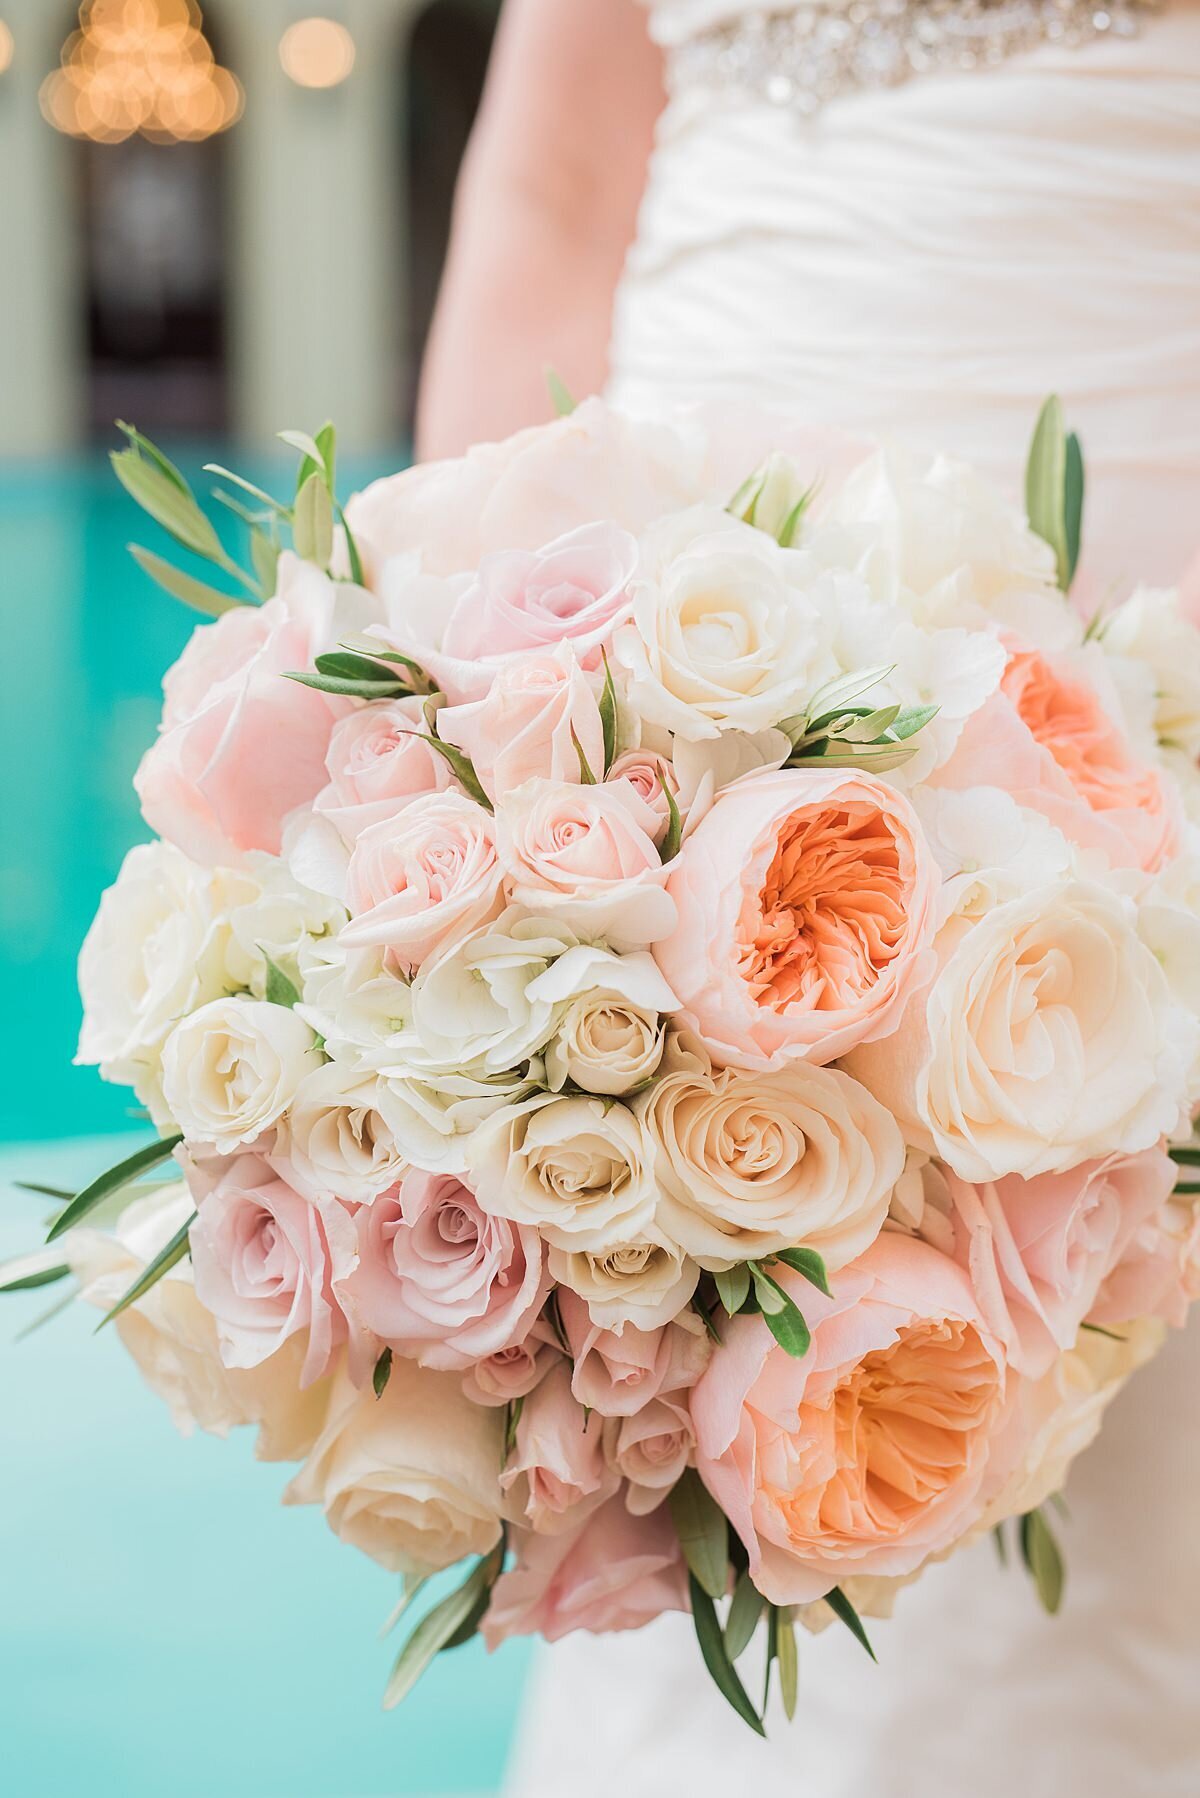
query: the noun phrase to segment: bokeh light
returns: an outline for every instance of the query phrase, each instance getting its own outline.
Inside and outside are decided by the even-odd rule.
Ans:
[[[5,73],[11,66],[13,60],[15,47],[12,31],[5,21],[0,20],[0,74]]]
[[[312,89],[327,89],[337,86],[349,76],[354,66],[356,53],[354,40],[347,28],[335,20],[315,16],[298,20],[287,29],[280,42],[279,55],[283,70],[296,85]]]
[[[201,11],[195,0],[88,0],[80,9],[80,26],[64,46],[60,65],[41,86],[40,101],[43,114],[54,127],[70,135],[104,143],[118,143],[138,133],[154,142],[200,141],[230,127],[241,115],[244,99],[240,84],[229,71],[217,65],[204,33]]]

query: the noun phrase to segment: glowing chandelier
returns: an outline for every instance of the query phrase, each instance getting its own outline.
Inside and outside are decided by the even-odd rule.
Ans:
[[[154,142],[201,141],[230,127],[240,117],[245,96],[233,73],[217,65],[203,30],[202,12],[194,0],[85,0],[79,11],[80,25],[64,46],[60,67],[49,74],[40,91],[41,112],[54,127],[69,135],[104,143],[118,143],[138,134]]]

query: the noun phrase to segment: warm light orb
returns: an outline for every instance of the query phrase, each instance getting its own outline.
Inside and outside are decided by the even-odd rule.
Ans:
[[[345,26],[331,19],[315,16],[298,20],[286,30],[279,44],[280,61],[287,76],[299,86],[312,89],[327,89],[337,86],[349,76],[354,66],[356,53],[353,37]]]
[[[240,85],[229,71],[218,66],[203,31],[203,19],[196,0],[85,0],[79,11],[80,25],[64,45],[60,67],[46,78],[38,98],[47,121],[66,134],[103,143],[118,143],[138,133],[154,142],[200,141],[228,128],[241,116],[244,96]]]
[[[14,54],[14,41],[11,29],[4,21],[0,19],[0,74],[5,73],[11,66]]]

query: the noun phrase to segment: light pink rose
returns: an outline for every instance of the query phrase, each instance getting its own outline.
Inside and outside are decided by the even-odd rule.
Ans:
[[[687,1467],[696,1440],[684,1392],[654,1398],[633,1415],[623,1417],[612,1430],[608,1450],[613,1467],[628,1482],[625,1495],[627,1506],[636,1515],[646,1514],[662,1504]]]
[[[974,1523],[1007,1474],[1011,1451],[1004,1428],[1021,1383],[1006,1368],[1000,1344],[988,1332],[968,1277],[954,1262],[922,1242],[886,1233],[856,1262],[833,1278],[835,1297],[827,1300],[797,1274],[776,1270],[809,1321],[813,1343],[801,1360],[785,1354],[759,1316],[732,1319],[690,1401],[700,1475],[746,1546],[753,1583],[772,1603],[811,1603],[851,1574],[905,1575],[950,1546]]]
[[[603,651],[630,610],[629,584],[636,568],[637,546],[633,537],[613,524],[595,523],[576,529],[535,551],[507,550],[484,557],[474,578],[455,583],[436,582],[416,571],[394,566],[384,586],[388,622],[373,632],[418,663],[453,704],[483,699],[500,671],[517,659],[569,641],[585,670],[600,669]]]
[[[676,911],[666,889],[666,874],[656,845],[657,817],[628,782],[588,785],[535,779],[504,795],[497,812],[497,846],[513,901],[541,915],[556,918],[591,940],[603,938],[615,949],[638,949],[670,932]]]
[[[310,671],[316,655],[333,648],[344,631],[363,628],[374,614],[374,602],[356,589],[336,585],[312,566],[286,553],[280,560],[278,594],[260,607],[239,607],[198,628],[164,683],[166,699],[159,737],[143,758],[134,780],[147,824],[197,861],[210,865],[227,862],[242,850],[280,851],[283,822],[291,810],[310,801],[325,783],[325,757],[334,725],[354,704],[282,678],[285,673]]]
[[[626,417],[597,399],[584,400],[568,417],[523,430],[501,442],[474,446],[464,457],[422,464],[378,481],[350,500],[346,511],[371,586],[377,586],[386,562],[419,546],[423,567],[431,574],[443,576],[476,570],[483,558],[495,551],[531,550],[600,517],[613,520],[626,531],[637,533],[661,514],[690,505],[708,489],[698,488],[699,458],[671,428]],[[731,492],[733,482],[723,473],[711,493]]]
[[[1021,805],[1041,813],[1074,843],[1103,851],[1113,866],[1157,871],[1178,846],[1180,822],[1175,802],[1155,769],[1138,761],[1095,690],[1080,673],[1036,652],[1012,649],[999,692],[968,720],[953,756],[935,777],[934,785],[964,789],[980,785],[1001,785]]]
[[[557,1304],[573,1361],[572,1389],[577,1400],[604,1417],[627,1417],[636,1413],[663,1393],[675,1394],[695,1384],[709,1361],[710,1343],[699,1317],[686,1310],[673,1323],[646,1331],[628,1323],[619,1331],[601,1328],[592,1321],[586,1302],[566,1287],[558,1287]]]
[[[936,866],[913,810],[900,792],[858,771],[781,771],[748,776],[724,793],[685,842],[667,885],[679,911],[675,932],[655,945],[655,957],[681,1002],[682,1015],[720,1063],[751,1069],[778,1068],[794,1058],[829,1063],[858,1043],[886,1036],[896,1028],[904,1002],[930,976]]]
[[[539,1533],[556,1534],[571,1530],[618,1489],[620,1477],[609,1465],[603,1445],[604,1421],[596,1414],[589,1415],[572,1394],[570,1369],[564,1363],[554,1368],[523,1403],[514,1444],[499,1477],[506,1501],[506,1516]]]
[[[665,755],[644,749],[632,749],[616,758],[607,778],[609,782],[628,781],[636,793],[656,816],[655,842],[661,842],[670,825],[670,810],[664,788],[678,801],[680,785],[671,759]]]
[[[463,1377],[463,1391],[474,1403],[495,1407],[505,1406],[529,1394],[561,1358],[561,1350],[546,1324],[539,1319],[523,1341],[481,1358]]]
[[[259,1157],[250,1154],[186,1169],[199,1214],[190,1234],[196,1295],[216,1318],[223,1362],[230,1368],[255,1368],[263,1363],[297,1332],[308,1332],[300,1385],[307,1388],[326,1373],[348,1334],[347,1321],[335,1293],[335,1285],[351,1273],[357,1256],[353,1218],[337,1199],[305,1199]]]
[[[1131,1156],[1114,1155],[1061,1173],[1045,1174],[1026,1180],[1014,1175],[977,1187],[948,1175],[946,1184],[952,1201],[953,1257],[970,1274],[987,1326],[1003,1345],[1009,1364],[1034,1380],[1049,1371],[1059,1354],[1073,1346],[1081,1323],[1089,1314],[1105,1279],[1152,1216],[1160,1212],[1175,1183],[1174,1163],[1160,1149]]]
[[[1187,1321],[1189,1306],[1200,1298],[1200,1210],[1189,1198],[1169,1199],[1139,1228],[1103,1285],[1087,1320],[1104,1328],[1116,1327],[1144,1318],[1158,1318],[1180,1329]]]
[[[501,908],[501,870],[497,855],[494,819],[478,804],[456,791],[418,797],[396,815],[368,828],[356,842],[346,875],[346,901],[352,920],[341,932],[341,941],[349,948],[381,947],[400,972],[412,972],[440,946],[493,919]]]
[[[439,736],[467,753],[485,790],[493,799],[533,778],[578,783],[583,777],[580,753],[597,781],[603,777],[604,735],[596,697],[571,647],[561,645],[557,651],[522,656],[502,667],[484,699],[442,709],[437,717]]]
[[[675,1527],[665,1506],[645,1516],[632,1516],[619,1494],[587,1518],[579,1529],[569,1534],[549,1536],[514,1531],[515,1566],[497,1580],[481,1629],[489,1650],[510,1637],[538,1633],[551,1643],[580,1628],[594,1634],[640,1628],[668,1610],[687,1610],[687,1577]]]
[[[451,1174],[430,1174],[414,1168],[394,1192],[379,1197],[356,1213],[357,1265],[339,1289],[339,1297],[367,1330],[402,1354],[436,1369],[459,1370],[521,1343],[528,1334],[547,1295],[541,1243],[536,1230],[485,1215],[472,1192]]]
[[[314,810],[328,819],[347,843],[352,844],[365,829],[395,815],[415,797],[445,791],[455,784],[445,757],[430,745],[423,700],[415,698],[373,703],[357,710],[335,725],[325,760],[329,781],[314,801]]]

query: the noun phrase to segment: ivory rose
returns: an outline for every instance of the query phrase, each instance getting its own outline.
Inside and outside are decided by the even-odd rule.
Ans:
[[[339,1376],[331,1399],[328,1421],[310,1454],[284,1494],[285,1504],[320,1503],[334,1532],[391,1571],[419,1577],[446,1568],[467,1555],[488,1553],[501,1535],[500,1465],[505,1424],[502,1412],[473,1405],[461,1392],[456,1376],[418,1367],[414,1362],[396,1356],[383,1394],[355,1387],[346,1374]]]
[[[327,783],[314,799],[314,810],[333,825],[344,842],[352,846],[365,829],[395,815],[412,800],[426,794],[443,792],[455,785],[447,760],[428,741],[423,699],[416,697],[366,705],[340,720],[333,729],[326,755]]]
[[[380,947],[401,972],[410,972],[450,940],[486,922],[501,909],[501,876],[492,817],[480,806],[457,791],[420,796],[396,816],[369,827],[356,842],[347,873],[346,899],[351,918],[340,939],[349,948]]]
[[[1105,616],[1099,639],[1104,650],[1112,656],[1130,659],[1144,668],[1153,683],[1155,727],[1160,741],[1184,751],[1195,763],[1200,757],[1200,631],[1175,590],[1138,588],[1129,598]]]
[[[555,1534],[573,1530],[579,1522],[615,1492],[621,1480],[605,1455],[603,1419],[587,1412],[572,1394],[570,1369],[563,1363],[553,1368],[522,1405],[514,1445],[499,1476],[508,1518],[540,1533]]]
[[[597,699],[570,644],[559,644],[556,651],[529,655],[502,666],[484,699],[443,709],[438,713],[438,735],[459,748],[470,758],[482,786],[492,799],[533,778],[572,782],[584,779],[584,767],[598,780],[604,775],[604,734]]]
[[[283,823],[289,812],[311,800],[325,783],[325,758],[334,724],[352,710],[352,703],[283,678],[286,673],[311,671],[316,655],[331,649],[348,633],[361,630],[378,616],[377,601],[360,589],[333,582],[313,566],[286,552],[279,560],[277,594],[260,607],[234,607],[212,624],[199,626],[164,683],[166,701],[158,739],[144,757],[134,780],[147,824],[198,861],[212,865],[253,849],[279,853]]]
[[[638,1119],[624,1105],[594,1099],[536,1096],[498,1111],[478,1126],[466,1147],[468,1166],[482,1207],[494,1215],[537,1228],[550,1245],[566,1249],[604,1250],[637,1238],[653,1218],[656,1195],[652,1166],[652,1148]]]
[[[664,1238],[643,1238],[598,1251],[549,1249],[549,1270],[559,1285],[567,1287],[586,1302],[592,1321],[603,1328],[620,1330],[629,1323],[645,1331],[670,1322],[689,1302],[699,1280],[699,1266],[672,1241]]]
[[[655,944],[654,955],[681,1002],[681,1020],[697,1031],[716,1061],[750,1069],[775,1069],[797,1059],[826,1063],[895,1029],[902,1005],[933,971],[928,945],[937,872],[913,809],[899,793],[866,773],[785,770],[749,776],[724,793],[685,842],[667,887],[679,911],[675,931]]]
[[[510,899],[516,904],[559,920],[582,935],[603,939],[616,950],[642,948],[670,933],[675,921],[675,906],[665,890],[666,875],[656,843],[658,819],[629,782],[586,785],[534,779],[502,796],[497,815],[497,839]]]
[[[1059,1173],[1022,1180],[1017,1175],[976,1187],[951,1177],[948,1182],[954,1238],[953,1256],[970,1275],[987,1325],[1003,1346],[1010,1366],[1035,1380],[1048,1371],[1060,1353],[1074,1346],[1081,1322],[1091,1313],[1103,1283],[1150,1218],[1161,1211],[1176,1182],[1174,1163],[1157,1147],[1137,1156],[1112,1156]]]
[[[811,1348],[801,1360],[786,1355],[760,1317],[735,1317],[690,1398],[700,1475],[745,1545],[754,1584],[773,1604],[811,1603],[850,1574],[904,1575],[948,1548],[972,1526],[1008,1472],[1003,1432],[1014,1393],[1000,1347],[988,1331],[963,1270],[930,1247],[896,1235],[885,1235],[835,1280],[832,1300],[786,1269],[777,1275],[800,1302],[813,1333]]]
[[[547,1085],[557,1092],[570,1080],[587,1091],[615,1097],[649,1081],[661,1063],[665,1042],[663,1015],[676,1009],[676,998],[650,955],[643,953],[620,956],[583,944],[569,948],[531,987],[531,994],[560,1008],[555,1035],[546,1050]]]
[[[308,1333],[300,1384],[305,1388],[329,1371],[336,1351],[347,1339],[347,1323],[334,1288],[352,1272],[356,1257],[355,1231],[349,1212],[335,1199],[305,1199],[258,1156],[240,1155],[227,1162],[188,1168],[188,1178],[197,1201],[197,1220],[190,1233],[196,1295],[216,1319],[223,1361],[231,1368],[256,1368],[299,1331]]]
[[[980,1183],[1017,1173],[1025,1177],[1060,1171],[1112,1153],[1136,1154],[1177,1129],[1183,1111],[1194,1049],[1194,1020],[1174,1001],[1159,963],[1138,936],[1135,907],[1117,892],[1066,875],[993,907],[978,918],[954,916],[938,935],[939,971],[929,990],[911,1005],[896,1036],[854,1051],[846,1065],[898,1116],[912,1144],[938,1155],[964,1180]]]
[[[308,1197],[334,1196],[363,1205],[398,1182],[407,1164],[397,1136],[397,1110],[386,1082],[374,1075],[331,1062],[308,1074],[297,1089],[273,1151],[285,1157],[290,1178]]]
[[[497,1581],[480,1628],[490,1650],[511,1636],[539,1633],[551,1643],[579,1628],[596,1634],[640,1628],[666,1611],[687,1609],[687,1574],[674,1525],[665,1506],[635,1518],[617,1494],[570,1533],[550,1536],[515,1531],[516,1564]]]
[[[634,1414],[660,1395],[677,1393],[694,1386],[709,1361],[710,1345],[702,1323],[694,1311],[682,1310],[674,1321],[664,1327],[644,1329],[628,1323],[618,1329],[606,1328],[593,1319],[586,1301],[565,1287],[558,1290],[557,1305],[573,1364],[572,1389],[578,1401],[605,1417],[626,1417]]]
[[[453,707],[484,699],[497,676],[519,659],[569,642],[584,670],[597,670],[616,626],[630,611],[629,586],[638,559],[635,538],[612,523],[590,523],[530,551],[507,549],[484,556],[475,574],[454,582],[435,581],[397,562],[386,571],[383,586],[389,622],[374,632],[419,663]]]
[[[472,1192],[453,1176],[411,1170],[394,1193],[383,1195],[356,1213],[357,1263],[339,1287],[339,1297],[364,1328],[400,1353],[433,1368],[461,1370],[522,1342],[532,1327],[548,1290],[538,1232],[483,1213]]]
[[[323,1064],[311,1028],[294,1010],[264,1001],[235,998],[213,1000],[180,1023],[168,1039],[163,1056],[162,1081],[164,1099],[170,1115],[188,1138],[227,1154],[261,1137],[290,1106],[305,1079]]]
[[[719,1270],[799,1244],[816,1249],[834,1271],[868,1248],[883,1225],[891,1194],[904,1168],[904,1143],[894,1119],[860,1084],[842,1071],[796,1063],[773,1074],[684,1068],[667,1074],[639,1100],[639,1108],[656,1147],[656,1176],[661,1192],[657,1225],[705,1268]]]

